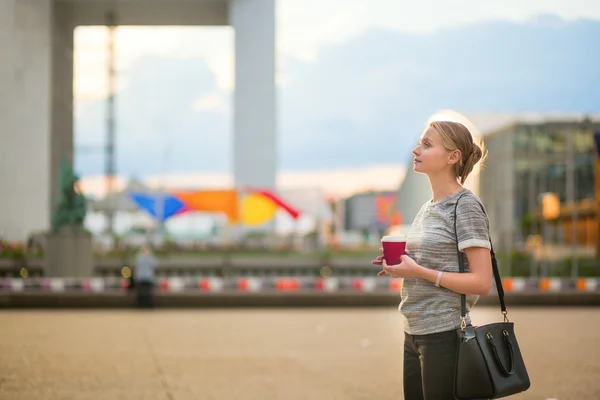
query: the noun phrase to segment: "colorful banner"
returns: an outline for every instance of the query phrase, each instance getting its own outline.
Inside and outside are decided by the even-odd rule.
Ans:
[[[177,198],[169,194],[163,194],[159,193],[153,194],[146,194],[131,192],[130,197],[138,207],[144,210],[159,221],[164,221],[175,215],[185,212],[185,204]]]
[[[268,197],[265,196],[259,193],[252,193],[244,198],[242,205],[242,222],[246,225],[260,225],[269,221],[274,217],[278,209],[278,205]]]
[[[173,194],[185,204],[187,211],[214,212],[220,212],[225,214],[231,223],[235,223],[239,221],[239,201],[237,191],[233,190],[203,190],[199,191],[174,192]]]
[[[255,192],[269,199],[277,206],[285,210],[293,219],[297,219],[301,213],[299,211],[292,207],[287,203],[283,201],[283,200],[273,193],[265,190],[259,190]]]
[[[164,221],[176,215],[196,211],[201,212],[222,213],[227,216],[229,223],[237,223],[241,222],[247,225],[259,225],[271,220],[279,209],[285,210],[294,220],[300,216],[300,212],[275,194],[266,190],[252,190],[245,191],[245,196],[234,190],[209,190],[187,191],[176,191],[171,193],[153,194],[148,194],[130,191],[129,195],[139,208],[144,210],[160,221]]]

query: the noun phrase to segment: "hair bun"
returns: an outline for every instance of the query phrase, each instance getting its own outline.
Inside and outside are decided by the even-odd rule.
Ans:
[[[473,143],[473,149],[470,156],[471,157],[473,158],[473,164],[477,164],[481,159],[483,155],[482,148],[481,150],[480,146],[475,143]]]

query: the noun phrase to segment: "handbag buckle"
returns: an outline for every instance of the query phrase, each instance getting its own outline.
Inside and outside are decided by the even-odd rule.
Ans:
[[[460,326],[462,331],[465,331],[467,326],[466,319],[466,317],[465,316],[461,316],[461,322]]]
[[[507,315],[507,311],[502,311],[502,313],[504,317],[504,322],[509,322],[508,316]]]

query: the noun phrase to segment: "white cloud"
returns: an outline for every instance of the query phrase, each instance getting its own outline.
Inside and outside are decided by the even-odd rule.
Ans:
[[[223,95],[223,93],[218,91],[214,91],[214,92],[198,100],[193,106],[194,109],[202,111],[214,111],[218,113],[223,115],[230,116],[231,112],[231,109],[229,101],[229,97]]]
[[[398,189],[406,171],[405,165],[397,164],[391,164],[387,165],[372,165],[367,167],[357,168],[343,168],[330,170],[310,171],[282,171],[277,177],[277,186],[283,188],[308,188],[313,187],[321,189],[327,196],[334,197],[344,197],[359,192],[374,190],[396,190]]]
[[[395,0],[346,0],[342,3],[338,0],[281,0],[279,4],[278,21],[278,49],[282,54],[292,56],[306,61],[317,59],[319,50],[324,46],[344,42],[370,28],[381,28],[416,33],[430,32],[442,28],[497,19],[523,21],[541,13],[552,13],[569,20],[580,18],[600,19],[600,2],[593,0],[514,0],[496,1],[464,0],[449,1],[441,0],[426,0],[406,2]]]
[[[124,77],[133,63],[142,56],[155,56],[179,58],[202,58],[217,77],[217,87],[223,91],[232,91],[234,84],[234,56],[233,31],[231,27],[119,27],[115,35],[115,58],[117,82],[117,90],[124,88],[127,83]],[[93,27],[78,27],[75,32],[75,99],[103,99],[106,95],[108,69],[108,32],[106,27],[91,26]]]
[[[600,2],[593,0],[507,0],[499,2],[483,2],[479,0],[459,0],[450,2],[442,0],[423,0],[419,2],[403,2],[395,0],[347,0],[342,3],[338,0],[279,0],[277,14],[277,49],[279,58],[292,57],[306,61],[317,61],[320,49],[326,46],[344,42],[370,28],[382,28],[412,32],[427,32],[446,27],[497,19],[521,21],[540,13],[552,13],[566,19],[587,18],[600,19]],[[116,43],[116,55],[117,70],[122,74],[135,59],[143,55],[160,55],[166,57],[202,57],[216,75],[219,89],[230,92],[234,85],[234,33],[232,27],[122,27],[117,30]],[[78,27],[75,36],[75,95],[77,99],[104,98],[106,90],[106,53],[107,31],[105,27]],[[277,82],[285,82],[284,70],[278,73]],[[119,78],[118,89],[127,83]]]
[[[375,165],[363,168],[346,168],[312,171],[280,171],[277,176],[277,187],[281,189],[320,189],[329,197],[344,197],[359,192],[373,190],[397,190],[406,172],[406,166],[398,164],[388,164],[384,165]],[[170,174],[149,176],[144,181],[149,187],[169,190],[203,188],[219,189],[232,188],[234,184],[232,175],[224,173],[172,173]],[[80,185],[83,192],[91,196],[103,196],[106,192],[106,179],[101,176],[88,176],[81,178]],[[117,177],[114,184],[114,190],[123,190],[126,185],[126,179],[122,177]]]

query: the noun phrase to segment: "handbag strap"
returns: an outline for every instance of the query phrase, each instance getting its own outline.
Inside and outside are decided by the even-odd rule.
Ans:
[[[490,236],[490,253],[494,277],[496,285],[502,313],[504,317],[505,322],[508,322],[507,312],[504,297],[504,292],[495,254]],[[463,256],[458,247],[458,238],[456,225],[457,223],[457,208],[460,198],[466,194],[462,194],[456,201],[454,212],[454,229],[456,240],[456,244],[459,266],[459,272],[464,274],[465,270]],[[464,329],[463,324],[466,328],[466,295],[461,293],[461,321],[462,319],[461,328]],[[482,204],[478,203],[486,216],[488,216]]]

